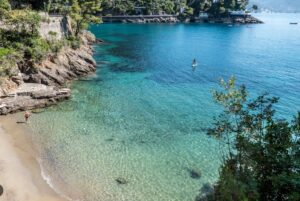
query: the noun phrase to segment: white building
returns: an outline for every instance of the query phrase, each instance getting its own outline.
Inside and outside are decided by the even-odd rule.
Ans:
[[[199,18],[208,18],[209,17],[208,13],[204,12],[200,12],[199,14]]]

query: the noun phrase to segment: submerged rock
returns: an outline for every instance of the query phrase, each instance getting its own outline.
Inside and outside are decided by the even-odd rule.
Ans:
[[[200,179],[201,177],[201,172],[197,170],[193,169],[188,169],[189,173],[190,173],[190,177],[194,179]]]
[[[45,109],[39,108],[38,109],[34,109],[31,111],[33,114],[37,114],[45,112]]]
[[[104,141],[111,142],[115,140],[113,138],[109,138]]]
[[[119,184],[124,185],[128,183],[128,181],[124,178],[120,177],[116,179],[116,182]]]

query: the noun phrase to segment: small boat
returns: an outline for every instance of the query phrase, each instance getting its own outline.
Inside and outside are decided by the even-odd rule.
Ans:
[[[297,25],[299,23],[297,22],[290,22],[290,25]]]

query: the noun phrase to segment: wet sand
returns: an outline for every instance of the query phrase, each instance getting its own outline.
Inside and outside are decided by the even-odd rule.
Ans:
[[[30,130],[27,124],[23,123],[23,114],[18,114],[0,117],[0,185],[2,185],[4,189],[4,193],[0,198],[1,201],[67,201],[56,193],[50,187],[41,175],[41,170],[37,160],[37,150],[35,150],[30,137]]]

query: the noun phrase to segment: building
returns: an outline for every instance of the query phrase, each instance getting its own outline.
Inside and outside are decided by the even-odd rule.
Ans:
[[[200,12],[199,14],[199,18],[208,18],[209,17],[208,13],[204,12]]]
[[[239,11],[229,11],[229,15],[234,16],[241,16],[242,17],[247,16],[250,14],[248,12],[241,10],[237,10]]]

